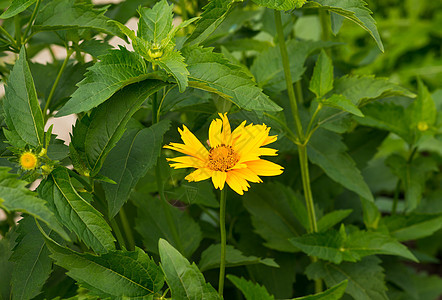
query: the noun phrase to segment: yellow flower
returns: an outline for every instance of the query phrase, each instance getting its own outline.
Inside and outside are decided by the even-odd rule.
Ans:
[[[191,167],[197,169],[184,178],[189,181],[199,181],[211,178],[215,188],[223,189],[226,182],[234,191],[241,195],[250,187],[248,181],[256,183],[262,182],[259,176],[273,176],[280,175],[283,171],[283,167],[275,163],[259,158],[264,155],[273,156],[277,156],[277,150],[263,147],[277,140],[277,136],[269,136],[269,132],[270,128],[265,125],[246,125],[246,120],[242,123],[232,132],[228,119],[226,114],[218,114],[222,118],[213,120],[209,128],[209,144],[211,148],[208,151],[203,145],[186,126],[183,125],[183,129],[178,129],[184,143],[171,143],[163,147],[171,149],[187,155],[168,159],[168,161],[173,162],[170,166],[176,169]]]
[[[36,155],[33,153],[29,151],[26,151],[20,156],[19,161],[21,168],[25,170],[32,170],[36,168],[38,163],[38,159]]]

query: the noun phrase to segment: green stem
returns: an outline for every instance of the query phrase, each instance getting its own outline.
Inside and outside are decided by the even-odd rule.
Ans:
[[[4,34],[10,41],[16,48],[17,46],[17,45],[15,40],[3,26],[0,26],[0,32]],[[19,51],[19,48],[18,49]]]
[[[311,136],[310,133],[314,122],[319,112],[322,108],[323,105],[320,103],[319,103],[314,113],[313,114],[307,127],[306,134],[308,138],[312,137]],[[304,142],[305,146],[308,143],[309,139],[308,140],[307,138]]]
[[[44,117],[45,122],[47,121],[49,114],[48,112],[49,106],[53,98],[55,91],[60,80],[62,74],[65,68],[66,67],[70,57],[73,52],[73,50],[71,49],[67,49],[67,54],[65,59],[59,71],[52,87],[49,95],[46,101],[45,106],[43,111],[45,118]]]
[[[323,41],[327,41],[330,40],[329,20],[329,15],[326,10],[322,9],[319,9],[319,15],[322,32],[322,39]]]
[[[295,89],[296,94],[296,98],[298,102],[299,103],[303,103],[304,101],[302,90],[302,87],[301,80],[300,80],[296,82],[295,87],[296,85],[296,91]]]
[[[37,0],[37,2],[35,6],[34,10],[29,21],[28,26],[27,26],[23,35],[23,44],[27,43],[28,39],[27,34],[28,36],[29,31],[32,26],[33,21],[34,21],[38,11],[41,1],[42,0]]]
[[[14,16],[15,30],[15,38],[17,46],[20,50],[21,46],[21,28],[20,17],[21,16],[18,15]]]
[[[119,216],[126,236],[126,239],[128,243],[128,250],[131,251],[135,250],[135,241],[130,225],[128,221],[127,216],[123,207],[122,206],[119,212]]]
[[[396,214],[398,201],[399,197],[400,190],[401,184],[401,179],[398,179],[395,190],[394,195],[393,203],[392,207],[391,214],[392,215]]]
[[[111,218],[109,222],[113,232],[114,232],[116,238],[119,245],[122,250],[126,250],[127,249],[126,246],[125,241],[122,234],[120,229],[117,223],[115,218]]]
[[[220,200],[220,224],[221,246],[221,256],[220,263],[219,282],[219,286],[218,291],[221,298],[222,298],[223,294],[224,282],[225,272],[225,268],[226,246],[226,231],[225,224],[226,202],[226,190],[224,187],[221,191]]]
[[[318,232],[314,205],[313,200],[310,183],[308,164],[308,159],[306,146],[298,146],[299,158],[300,159],[301,171],[303,185],[304,193],[309,220],[310,228],[309,232]]]

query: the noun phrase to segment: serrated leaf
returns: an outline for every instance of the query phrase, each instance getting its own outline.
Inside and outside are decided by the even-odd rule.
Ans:
[[[161,57],[156,63],[169,74],[173,76],[177,82],[179,87],[180,92],[184,91],[188,85],[188,78],[189,72],[186,67],[187,66],[184,62],[184,58],[180,52],[170,50]]]
[[[316,63],[310,83],[309,89],[315,94],[318,99],[322,97],[331,90],[333,89],[333,78],[334,80],[333,65],[331,59],[327,55],[323,49],[321,52]]]
[[[139,11],[140,17],[138,25],[138,29],[137,36],[151,43],[159,45],[163,39],[167,38],[168,34],[172,29],[172,25],[173,15],[172,13],[173,5],[169,5],[166,0],[161,0],[154,5],[153,8],[141,8]]]
[[[260,235],[266,242],[264,245],[269,248],[285,252],[294,252],[298,250],[287,240],[294,236],[298,236],[304,233],[302,226],[305,222],[299,224],[297,220],[302,220],[307,217],[307,212],[305,206],[298,205],[296,200],[297,196],[292,190],[279,183],[270,184],[262,184],[249,191],[243,198],[243,203],[245,207],[251,215],[253,225],[256,233]]]
[[[104,161],[111,150],[117,143],[123,134],[126,125],[132,116],[141,106],[148,97],[166,85],[166,83],[158,80],[149,80],[128,86],[117,93],[106,102],[100,105],[93,113],[91,122],[88,128],[85,138],[84,145],[88,163],[91,171],[91,176],[95,176],[99,172]]]
[[[330,97],[319,101],[323,104],[323,105],[339,109],[343,111],[348,112],[355,115],[360,117],[364,117],[364,116],[360,109],[350,100],[349,99],[342,95],[337,94],[334,94]]]
[[[271,9],[281,10],[288,11],[286,10],[291,10],[302,7],[307,1],[308,0],[252,0],[257,4]]]
[[[385,224],[389,231],[391,235],[401,241],[416,240],[421,238],[426,237],[431,235],[442,227],[442,215],[438,214],[412,214],[408,215],[396,215],[384,217],[382,220],[382,224]]]
[[[95,9],[93,5],[82,2],[80,3],[68,0],[59,0],[57,1],[49,1],[39,12],[32,28],[33,32],[69,29],[91,29],[117,36],[124,39],[125,37],[119,29],[112,22],[108,22],[110,19],[104,15],[107,8]]]
[[[242,71],[241,67],[231,64],[221,53],[213,53],[213,48],[191,47],[183,49],[183,54],[186,58],[187,68],[190,74],[188,79],[205,83],[210,87],[216,89],[232,98],[228,99],[241,108],[248,110],[278,111],[282,109],[272,101],[262,91],[247,74]]]
[[[412,253],[403,245],[393,238],[387,235],[381,233],[355,230],[347,235],[341,231],[329,230],[329,231],[318,233],[314,233],[290,239],[295,246],[310,256],[314,256],[324,260],[330,261],[336,264],[340,264],[343,261],[357,262],[366,256],[378,254],[401,256],[416,262],[418,262]]]
[[[92,294],[105,298],[111,297],[113,299],[146,299],[143,298],[153,294],[160,296],[161,289],[164,283],[164,279],[161,270],[149,256],[142,250],[138,248],[133,252],[123,251],[112,251],[106,254],[99,256],[88,254],[82,254],[61,246],[45,235],[46,244],[52,253],[51,257],[55,260],[56,264],[68,270],[67,275],[74,279],[82,286],[90,290]]]
[[[66,240],[70,240],[69,237],[58,222],[55,216],[46,205],[46,201],[35,196],[36,195],[25,187],[28,183],[17,178],[17,175],[9,173],[10,168],[4,167],[0,167],[0,206],[7,211],[18,211],[26,213],[40,220],[48,225],[52,229],[62,236]]]
[[[190,264],[188,260],[184,257],[165,240],[160,239],[158,245],[161,262],[161,266],[165,275],[168,285],[171,291],[172,297],[175,300],[198,300],[202,299],[209,300],[216,300],[221,299],[216,290],[208,283],[206,283],[202,274],[194,263]]]
[[[371,15],[372,13],[370,9],[366,7],[366,2],[362,0],[349,0],[345,1],[335,0],[316,0],[312,1],[309,1],[310,7],[319,7],[325,9],[342,16],[354,22],[360,26],[369,33],[373,37],[381,51],[384,52],[384,47],[376,26],[376,22]]]
[[[324,231],[332,227],[340,222],[353,212],[353,210],[349,209],[345,209],[347,210],[336,210],[329,213],[320,218],[317,223],[318,230],[319,232]]]
[[[164,120],[148,128],[140,129],[135,129],[127,132],[111,151],[101,170],[100,174],[108,177],[114,180],[116,184],[105,183],[102,185],[105,193],[109,211],[109,217],[114,217],[129,197],[132,189],[141,177],[145,175],[147,171],[155,165],[160,152],[164,133],[170,128],[170,121]]]
[[[58,167],[52,171],[48,178],[41,183],[38,189],[41,196],[48,200],[58,216],[60,222],[73,232],[89,247],[97,253],[105,253],[111,250],[115,249],[114,239],[109,226],[99,212],[88,202],[80,196],[72,185],[69,175],[66,169],[62,167]]]
[[[256,264],[260,263],[269,266],[278,268],[280,266],[271,258],[267,258],[263,259],[255,256],[246,256],[239,250],[230,245],[226,245],[226,267],[231,267],[247,265],[252,264]],[[221,244],[216,244],[210,246],[202,252],[199,265],[199,269],[203,272],[215,268],[219,268],[220,263],[221,249]]]
[[[62,116],[87,111],[97,106],[107,100],[116,92],[120,89],[130,84],[142,81],[148,78],[146,63],[140,55],[134,52],[130,52],[121,46],[119,50],[112,50],[99,61],[89,68],[85,79],[78,84],[78,88],[74,93],[69,101],[62,107],[56,116]]]
[[[365,257],[362,261],[355,263],[349,263],[347,262],[337,265],[327,262],[320,261],[312,264],[307,267],[306,272],[307,276],[311,279],[324,279],[328,287],[335,285],[344,280],[348,280],[346,292],[356,299],[361,300],[383,299],[387,300],[388,298],[385,292],[387,289],[385,285],[383,268],[379,265],[381,260],[375,256]]]
[[[373,196],[368,186],[365,182],[353,159],[346,153],[347,147],[342,141],[340,136],[334,133],[320,129],[315,132],[308,145],[308,151],[309,159],[315,164],[322,168],[328,177],[341,184],[348,189],[367,199],[373,201]]]
[[[16,244],[9,260],[14,262],[14,270],[12,274],[12,299],[31,299],[38,295],[48,277],[52,271],[52,260],[49,256],[50,253],[45,244],[45,241],[38,228],[33,217],[26,216],[20,221],[16,231],[17,237],[15,240]],[[45,230],[49,235],[51,230]]]
[[[295,298],[292,300],[339,300],[344,294],[347,287],[348,281],[349,280],[345,280],[340,283],[335,285],[323,292],[312,295],[301,297]]]
[[[11,4],[7,10],[0,15],[0,19],[6,19],[14,16],[24,11],[30,6],[36,2],[36,0],[13,0]]]
[[[237,277],[230,274],[226,276],[242,293],[245,297],[246,300],[275,300],[274,296],[269,294],[265,287],[247,280],[246,279]]]
[[[186,212],[174,207],[168,203],[163,203],[161,199],[145,195],[132,193],[132,198],[138,208],[135,228],[142,237],[143,243],[148,250],[154,253],[158,253],[158,239],[167,239],[175,248],[182,249],[181,251],[185,257],[190,257],[198,247],[202,239],[202,234],[199,226]],[[178,240],[176,240],[172,230],[167,220],[167,214],[172,215],[173,225],[177,232]]]
[[[276,47],[271,47],[267,50],[260,53],[254,61],[250,69],[255,77],[257,82],[260,87],[273,93],[280,93],[286,89],[286,83],[283,69],[283,65],[279,47],[275,46]],[[291,40],[287,42],[287,49],[290,61],[292,81],[294,83],[299,80],[306,69],[304,65],[306,58],[313,52],[318,49],[332,46],[337,44],[332,42],[312,41],[299,41]]]
[[[43,115],[38,100],[32,76],[27,61],[26,50],[23,46],[20,51],[19,58],[16,62],[9,76],[5,89],[5,97],[3,101],[3,106],[6,122],[10,131],[17,134],[26,143],[36,147],[43,144],[44,130],[44,126]]]

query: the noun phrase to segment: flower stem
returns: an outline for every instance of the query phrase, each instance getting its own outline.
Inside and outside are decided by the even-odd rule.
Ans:
[[[308,159],[306,146],[298,146],[299,157],[301,169],[302,180],[308,215],[310,228],[309,232],[318,232],[314,206],[310,182],[308,164]]]
[[[126,250],[126,244],[122,234],[120,228],[117,223],[115,218],[113,218],[109,220],[109,223],[114,233],[116,238],[119,245],[122,250]]]
[[[124,207],[121,207],[120,212],[119,210],[119,215],[127,241],[128,245],[128,250],[131,251],[135,250],[135,242],[133,234],[125,212]]]
[[[41,3],[41,0],[37,0],[37,2],[35,6],[34,10],[29,21],[28,26],[27,26],[23,35],[23,44],[27,43],[28,39],[29,39],[27,36],[32,26],[32,24],[36,17],[39,7]]]
[[[221,191],[220,198],[220,224],[221,246],[220,268],[219,277],[219,286],[218,291],[221,298],[222,298],[223,294],[224,281],[225,275],[225,268],[226,246],[226,233],[225,224],[226,202],[226,190],[224,187]]]
[[[322,39],[323,41],[327,41],[330,40],[329,20],[330,18],[326,10],[322,9],[319,9],[319,15],[322,32]]]

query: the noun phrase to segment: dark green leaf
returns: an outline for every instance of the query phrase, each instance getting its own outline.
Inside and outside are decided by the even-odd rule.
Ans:
[[[318,230],[319,232],[327,230],[340,222],[353,212],[350,208],[345,210],[336,210],[329,213],[325,215],[321,218],[319,220],[317,223]]]
[[[182,197],[178,200],[190,205],[197,204],[213,208],[219,208],[219,203],[213,191],[213,186],[211,182],[207,181],[203,181],[199,182],[185,182],[181,183],[180,187],[175,192]]]
[[[126,132],[122,139],[118,142],[116,146],[110,153],[101,170],[101,174],[114,180],[117,184],[104,183],[103,188],[105,192],[109,211],[109,217],[114,217],[128,198],[132,189],[141,177],[145,175],[147,171],[155,165],[160,152],[164,133],[170,128],[170,121],[164,120],[148,128],[140,129],[134,129]]]
[[[169,5],[166,0],[163,0],[158,2],[154,5],[152,9],[148,8],[142,8],[139,10],[140,18],[138,25],[138,29],[137,36],[153,44],[160,45],[162,40],[166,39],[169,33],[172,29],[172,23],[173,17],[172,13],[173,5]]]
[[[245,296],[246,300],[274,300],[274,299],[273,295],[270,295],[264,286],[260,286],[259,284],[255,283],[254,283],[243,278],[239,278],[235,276],[231,275],[227,275],[227,278],[239,289],[240,289],[244,296]]]
[[[413,214],[409,215],[395,215],[382,218],[383,225],[384,223],[392,236],[396,238],[400,241],[414,240],[429,236],[431,235],[442,227],[442,215],[438,214]]]
[[[184,58],[179,52],[175,51],[169,51],[163,55],[156,63],[169,74],[173,76],[177,82],[179,87],[180,92],[183,92],[188,85],[188,78],[189,73],[184,62]]]
[[[337,284],[323,292],[303,297],[295,298],[292,300],[337,300],[341,299],[347,287],[348,282],[349,281],[345,280],[338,284]]]
[[[360,110],[353,102],[344,96],[342,95],[337,94],[333,94],[332,96],[326,99],[320,101],[323,105],[339,109],[343,111],[348,112],[355,115],[360,117],[364,117],[363,113]]]
[[[66,169],[61,166],[52,171],[51,175],[39,185],[39,194],[50,202],[52,207],[56,212],[59,217],[59,221],[69,229],[77,234],[77,235],[87,246],[91,248],[97,253],[104,253],[109,251],[115,249],[114,239],[109,226],[99,212],[88,202],[80,196],[72,185],[69,175]]]
[[[206,283],[202,274],[194,263],[190,264],[188,260],[184,257],[166,241],[160,238],[158,246],[161,260],[161,265],[174,300],[197,300],[201,299],[208,300],[218,300],[220,298],[216,290],[208,283]]]
[[[310,83],[309,89],[315,94],[318,99],[322,97],[331,90],[333,89],[333,81],[334,77],[333,70],[333,65],[331,59],[327,55],[324,50],[321,50],[321,54],[320,54],[316,63]]]
[[[10,250],[10,239],[1,238],[0,241],[0,278],[3,278],[0,282],[0,299],[10,299],[11,295],[11,286],[10,282],[12,277],[14,264],[8,259],[12,253]]]
[[[17,134],[23,141],[35,147],[43,144],[44,128],[43,115],[39,105],[33,79],[27,62],[26,51],[25,47],[22,47],[19,56],[9,76],[5,89],[5,97],[3,103],[3,107],[7,124],[9,129],[13,134]]]
[[[291,10],[302,7],[307,1],[308,0],[252,0],[257,4],[271,9],[281,10],[288,11],[286,10]]]
[[[24,11],[30,6],[37,1],[35,0],[13,0],[11,4],[7,10],[0,15],[0,19],[6,19],[14,16]]]

